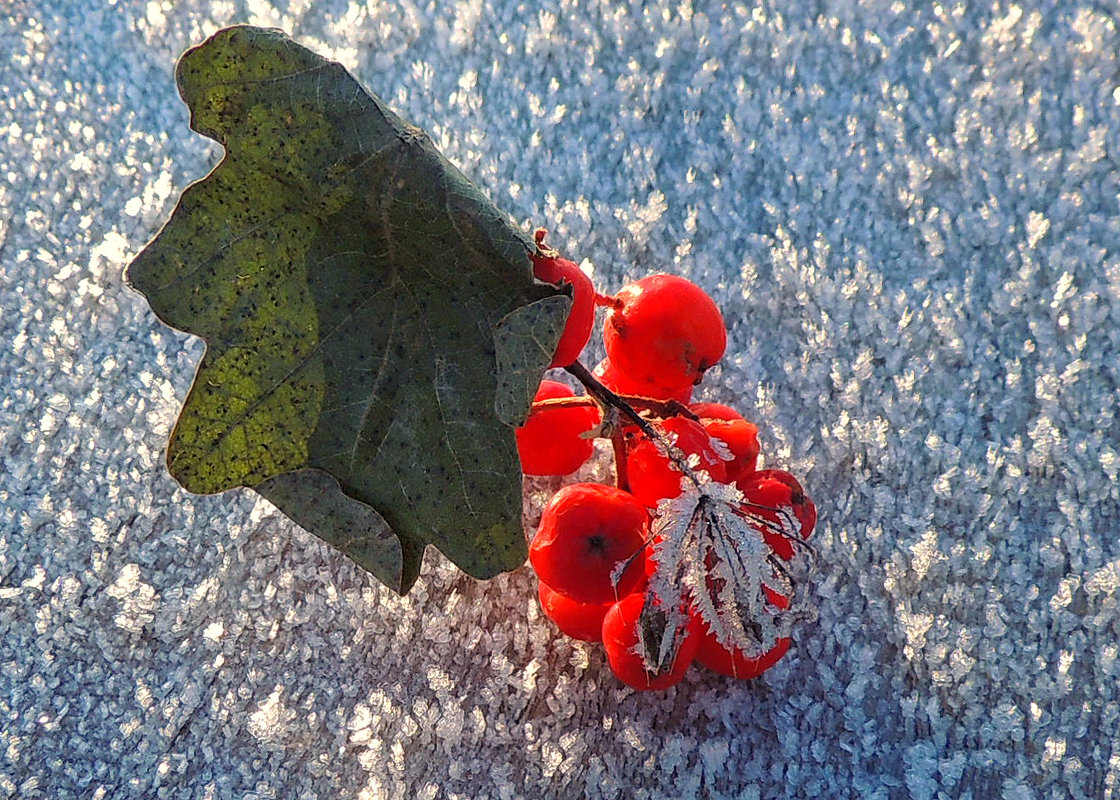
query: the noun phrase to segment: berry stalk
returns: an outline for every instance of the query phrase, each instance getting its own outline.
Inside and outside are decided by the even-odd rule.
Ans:
[[[695,487],[699,488],[701,483],[683,453],[665,437],[663,433],[645,418],[640,415],[626,399],[604,386],[581,362],[576,361],[563,368],[584,386],[587,392],[605,407],[616,409],[631,422],[636,425],[646,437],[657,443],[682,474],[686,476]]]

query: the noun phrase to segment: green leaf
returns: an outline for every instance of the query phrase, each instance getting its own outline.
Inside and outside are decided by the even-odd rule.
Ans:
[[[186,189],[167,224],[128,267],[127,278],[165,323],[204,338],[208,346],[168,445],[168,469],[186,489],[200,494],[253,486],[299,523],[402,592],[414,581],[426,543],[433,544],[468,573],[482,579],[523,564],[526,549],[520,523],[521,482],[512,426],[527,412],[526,393],[545,371],[571,302],[561,292],[532,278],[533,242],[435,149],[426,133],[404,122],[346,72],[277,31],[241,26],[223,30],[182,56],[176,77],[194,129],[224,145],[225,157],[209,175]]]
[[[550,363],[551,355],[562,332],[571,301],[571,297],[551,296],[519,308],[509,314],[498,323],[495,330],[495,339],[499,389],[495,401],[495,410],[498,417],[508,425],[519,426],[525,422],[531,409],[531,405],[541,381],[541,372],[534,366],[542,362]]]
[[[315,532],[324,541],[348,555],[353,561],[400,594],[405,594],[418,577],[423,555],[423,542],[400,541],[387,522],[370,506],[347,497],[334,477],[320,470],[308,469],[276,476],[253,488],[304,529]]]

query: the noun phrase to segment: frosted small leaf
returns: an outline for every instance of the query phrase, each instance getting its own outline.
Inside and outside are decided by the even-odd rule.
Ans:
[[[775,522],[754,512],[735,486],[706,481],[698,487],[685,485],[681,496],[660,503],[653,529],[655,568],[649,582],[649,591],[666,608],[691,607],[720,644],[753,657],[769,651],[779,639],[788,637],[794,623],[804,615],[803,598],[797,590],[807,571],[809,548],[803,541],[800,523],[789,506],[769,510],[778,518]],[[799,544],[792,561],[786,562],[777,556],[764,539],[763,531],[773,532]],[[767,599],[767,589],[792,599],[788,609],[780,609]]]

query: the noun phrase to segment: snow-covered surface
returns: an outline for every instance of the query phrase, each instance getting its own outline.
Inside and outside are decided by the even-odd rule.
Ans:
[[[1105,798],[1120,794],[1120,500],[1120,219],[1120,36],[1110,2],[776,2],[709,4],[698,2],[463,2],[9,0],[0,21],[0,797],[31,798],[739,798],[800,797]],[[522,221],[549,226],[555,246],[590,263],[606,289],[653,270],[679,271],[713,291],[732,325],[730,358],[708,378],[707,397],[736,403],[759,424],[769,462],[799,473],[820,507],[818,621],[799,629],[790,655],[762,679],[743,685],[697,669],[665,694],[632,693],[609,675],[600,650],[559,637],[539,614],[528,569],[483,585],[466,579],[433,554],[415,591],[403,601],[246,493],[194,498],[177,489],[161,462],[166,439],[202,344],[164,328],[121,280],[121,270],[169,213],[181,188],[207,171],[218,152],[189,129],[171,77],[176,56],[223,25],[237,21],[278,26],[343,63],[407,117],[431,131],[444,152]]]

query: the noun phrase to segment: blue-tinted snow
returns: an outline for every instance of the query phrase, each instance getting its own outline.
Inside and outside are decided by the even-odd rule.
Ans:
[[[1119,594],[1120,590],[1120,219],[1120,32],[1107,4],[1085,0],[1016,3],[788,2],[737,3],[461,2],[14,0],[0,20],[0,797],[30,798],[428,798],[1115,797],[1120,770]],[[190,131],[171,76],[177,54],[233,20],[280,26],[343,64],[434,137],[445,153],[526,225],[548,226],[554,246],[588,263],[604,290],[651,271],[679,271],[712,291],[731,325],[731,352],[707,381],[706,397],[739,405],[760,426],[767,462],[799,473],[820,508],[818,621],[799,630],[791,654],[761,680],[743,685],[697,670],[666,694],[634,694],[609,676],[600,650],[559,637],[539,614],[528,570],[478,585],[431,555],[416,590],[403,601],[245,493],[196,499],[178,490],[162,465],[166,436],[202,351],[200,342],[165,329],[121,282],[121,268],[157,229],[182,189],[215,163],[217,148]]]

